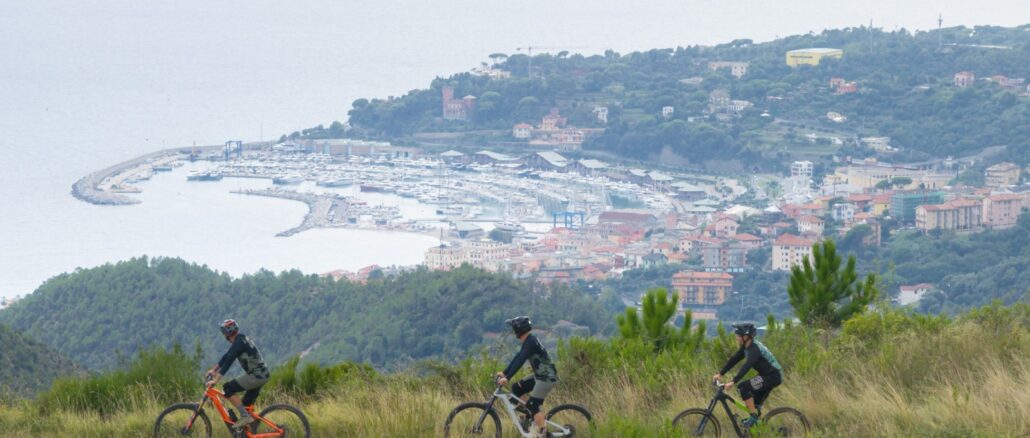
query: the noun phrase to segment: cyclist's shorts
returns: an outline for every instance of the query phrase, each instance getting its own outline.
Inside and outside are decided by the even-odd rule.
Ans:
[[[226,388],[231,383],[235,382],[241,390],[251,390],[259,388],[268,382],[269,378],[259,378],[249,374],[245,374],[234,379],[233,381],[226,383]]]
[[[245,392],[242,402],[246,406],[252,405],[256,400],[260,392],[261,387],[268,382],[267,378],[261,379],[248,374],[236,378],[226,383],[222,388],[226,398],[241,392]]]
[[[535,380],[532,390],[530,392],[530,397],[542,400],[546,398],[549,393],[557,386],[558,381]]]

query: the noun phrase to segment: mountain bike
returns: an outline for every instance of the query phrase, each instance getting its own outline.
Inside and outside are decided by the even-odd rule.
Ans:
[[[515,398],[495,380],[496,387],[493,393],[485,403],[473,402],[462,403],[449,414],[444,427],[444,437],[487,437],[502,438],[502,433],[500,417],[494,406],[498,401],[521,437],[528,438],[533,418],[524,410],[525,404],[519,399]],[[545,414],[548,437],[590,437],[592,430],[591,424],[592,415],[586,408],[573,404],[562,404],[551,409]],[[524,417],[518,417],[521,410]]]
[[[738,417],[730,407],[730,403],[740,410],[743,416],[750,416],[746,405],[725,393],[725,384],[715,380],[717,391],[706,409],[695,408],[686,410],[677,415],[673,421],[674,428],[685,436],[703,436],[718,437],[721,433],[721,425],[713,414],[717,404],[721,403],[724,408],[732,426],[738,437],[766,436],[781,437],[791,437],[806,436],[810,430],[810,424],[806,417],[798,410],[788,407],[781,407],[773,409],[761,417],[758,424],[750,428],[742,428]]]
[[[233,410],[227,408],[223,400],[227,400],[223,392],[214,387],[210,379],[206,383],[206,390],[200,403],[180,403],[169,406],[157,418],[154,430],[154,438],[193,436],[204,438],[212,438],[212,427],[211,422],[204,410],[204,406],[209,400],[233,438],[267,438],[296,437],[311,438],[310,427],[306,416],[297,408],[283,403],[267,407],[258,414],[252,412],[253,406],[246,408],[255,421],[243,430],[234,426],[238,418]]]

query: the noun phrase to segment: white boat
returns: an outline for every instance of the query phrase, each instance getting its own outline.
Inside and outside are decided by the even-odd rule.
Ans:
[[[346,187],[354,184],[354,181],[349,179],[343,178],[339,178],[337,179],[321,180],[316,183],[316,185],[324,187]]]
[[[520,223],[512,221],[505,221],[501,222],[498,222],[494,224],[495,229],[504,232],[521,232],[525,230],[525,229]]]
[[[222,179],[223,175],[216,171],[202,171],[196,170],[190,172],[187,176],[187,181],[218,181]]]
[[[296,185],[301,184],[304,180],[304,178],[298,175],[292,174],[294,175],[288,175],[278,176],[273,179],[273,184],[280,185]]]

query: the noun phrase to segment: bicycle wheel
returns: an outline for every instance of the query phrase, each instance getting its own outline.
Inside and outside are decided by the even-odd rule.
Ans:
[[[697,408],[684,410],[673,419],[673,427],[675,431],[675,436],[692,436],[719,437],[721,433],[721,427],[717,419],[706,410]]]
[[[556,424],[548,424],[547,429],[551,437],[589,437],[593,435],[592,422],[592,415],[586,408],[572,404],[564,404],[552,408],[545,416],[548,421]]]
[[[209,419],[204,411],[200,411],[191,428],[186,429],[189,421],[197,410],[199,406],[195,403],[181,403],[170,406],[163,411],[157,418],[154,429],[154,438],[179,437],[187,437],[208,438],[212,438],[212,427]]]
[[[258,420],[257,422],[250,426],[253,434],[270,434],[282,429],[281,437],[300,438],[309,438],[311,434],[308,420],[301,410],[295,407],[283,404],[268,406],[258,414],[268,422],[275,424],[274,428],[263,421]]]
[[[459,405],[449,415],[444,427],[444,436],[448,438],[455,437],[488,437],[501,438],[502,434],[499,416],[495,410],[482,403],[469,402]]]
[[[756,428],[755,435],[763,436],[784,437],[799,437],[806,436],[810,430],[810,424],[806,417],[799,411],[795,409],[787,407],[782,407],[771,410],[767,413],[758,427]]]

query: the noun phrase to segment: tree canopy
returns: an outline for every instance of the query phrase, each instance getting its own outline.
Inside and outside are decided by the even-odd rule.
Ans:
[[[264,271],[238,278],[178,259],[143,257],[58,276],[48,281],[27,297],[0,313],[0,322],[36,335],[40,341],[93,369],[110,369],[120,357],[151,347],[169,348],[173,345],[202,345],[205,361],[213,363],[228,347],[216,328],[225,318],[235,318],[273,365],[306,352],[304,360],[325,363],[353,360],[387,368],[398,367],[415,360],[438,357],[451,360],[465,356],[470,348],[490,342],[490,334],[503,332],[505,318],[527,313],[545,329],[563,319],[589,328],[596,334],[612,330],[612,316],[593,297],[569,288],[536,286],[466,266],[447,272],[421,270],[360,284],[291,271],[278,274]]]

